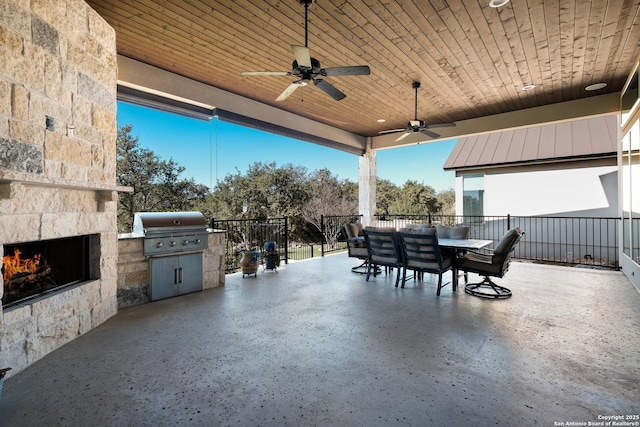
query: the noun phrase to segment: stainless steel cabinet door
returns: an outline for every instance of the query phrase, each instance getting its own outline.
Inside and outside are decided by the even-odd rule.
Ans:
[[[150,263],[151,274],[150,279],[150,300],[153,301],[198,291],[203,289],[203,253],[195,253],[176,256],[160,257],[151,258]]]

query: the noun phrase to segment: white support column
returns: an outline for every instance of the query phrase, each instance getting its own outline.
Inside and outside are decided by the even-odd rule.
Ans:
[[[364,154],[359,157],[359,213],[363,215],[362,220],[364,226],[372,225],[374,221],[374,216],[376,212],[376,152],[372,148],[372,138],[368,137],[366,144],[366,150]]]

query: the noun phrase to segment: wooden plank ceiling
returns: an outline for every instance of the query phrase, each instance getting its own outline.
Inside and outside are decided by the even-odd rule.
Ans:
[[[336,76],[325,78],[348,96],[336,102],[317,87],[309,86],[299,89],[284,102],[275,102],[276,97],[296,78],[287,76],[241,76],[242,71],[290,71],[293,58],[291,45],[305,45],[304,6],[297,0],[86,0],[89,4],[116,29],[118,53],[189,78],[364,136],[374,136],[386,129],[404,128],[414,116],[414,93],[411,83],[419,80],[418,118],[430,123],[454,122],[620,91],[640,52],[640,0],[513,0],[498,9],[489,7],[488,0],[318,0],[309,8],[308,47],[324,68],[348,65],[368,65],[372,71],[370,76]],[[608,83],[604,89],[588,93],[585,86],[601,82]],[[523,91],[522,86],[536,84],[535,90]]]

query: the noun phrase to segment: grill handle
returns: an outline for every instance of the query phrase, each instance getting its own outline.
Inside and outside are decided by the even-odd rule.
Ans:
[[[174,284],[181,284],[183,280],[183,269],[181,268],[176,268],[178,269],[174,269]]]

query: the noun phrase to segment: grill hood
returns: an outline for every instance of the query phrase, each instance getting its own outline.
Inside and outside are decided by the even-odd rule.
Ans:
[[[148,237],[152,235],[165,235],[169,233],[178,233],[205,232],[207,228],[207,224],[206,219],[201,212],[138,212],[134,214],[133,231],[135,233],[142,234]]]

